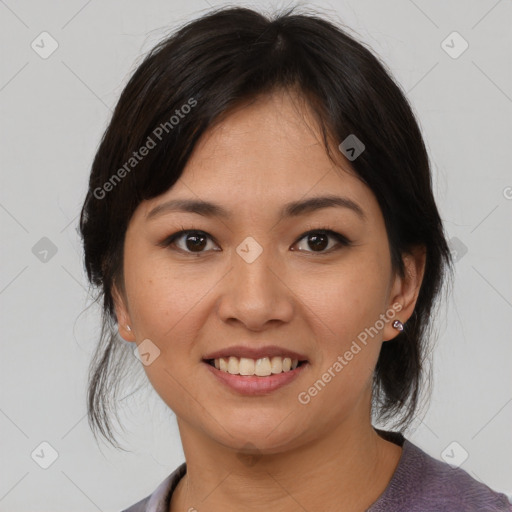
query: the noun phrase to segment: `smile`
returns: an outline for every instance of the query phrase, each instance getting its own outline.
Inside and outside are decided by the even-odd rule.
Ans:
[[[233,356],[207,360],[207,363],[219,370],[233,375],[265,377],[295,370],[301,364],[306,362],[288,357],[275,356],[271,357],[264,357],[256,359],[242,357],[240,358]]]
[[[231,356],[224,358],[203,360],[205,367],[212,374],[216,381],[239,394],[246,395],[265,395],[282,387],[292,382],[311,365],[307,361],[275,356],[258,358],[260,359],[240,358]]]

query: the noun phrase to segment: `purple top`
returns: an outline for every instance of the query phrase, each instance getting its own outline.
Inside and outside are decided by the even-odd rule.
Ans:
[[[433,458],[414,444],[409,441],[399,432],[376,430],[382,437],[402,447],[402,454],[394,473],[387,487],[379,497],[365,512],[512,512],[512,506],[505,494],[494,491],[484,484],[474,479],[465,471]],[[162,481],[153,493],[121,512],[168,512],[171,496],[179,481],[186,474],[186,463],[183,463]]]

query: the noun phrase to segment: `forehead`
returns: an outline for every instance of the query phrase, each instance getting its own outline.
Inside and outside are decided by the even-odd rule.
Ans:
[[[376,207],[376,202],[371,190],[357,178],[348,161],[340,152],[338,166],[327,155],[316,121],[310,110],[287,93],[277,93],[270,96],[266,96],[229,114],[205,134],[197,144],[180,178],[173,187],[159,197],[147,202],[143,208],[146,216],[158,203],[175,197],[205,200],[224,205],[230,210],[259,212],[264,208],[279,208],[282,204],[314,196],[330,194],[343,195],[364,206],[365,211]]]
[[[280,92],[261,97],[249,105],[239,108],[225,117],[202,137],[195,149],[182,175],[187,181],[208,179],[208,174],[199,171],[213,169],[226,177],[230,176],[254,184],[258,182],[265,184],[271,178],[276,185],[282,183],[290,184],[291,178],[313,178],[320,173],[324,174],[334,166],[326,153],[314,116],[298,97],[287,92]]]

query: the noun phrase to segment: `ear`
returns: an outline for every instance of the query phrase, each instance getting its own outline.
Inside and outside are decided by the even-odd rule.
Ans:
[[[135,342],[135,336],[133,330],[131,319],[126,305],[126,301],[123,294],[119,291],[115,283],[112,287],[112,296],[114,304],[115,312],[118,324],[118,328],[120,336],[125,340],[131,342]],[[128,330],[127,326],[131,326],[131,330]]]
[[[398,319],[404,324],[412,316],[419,293],[425,270],[426,258],[426,250],[425,246],[417,246],[409,252],[401,254],[404,265],[405,275],[402,277],[396,274],[393,279],[388,309],[393,309],[396,313],[392,321],[386,323],[383,333],[383,341],[389,341],[396,337],[400,332],[392,326],[394,320]]]

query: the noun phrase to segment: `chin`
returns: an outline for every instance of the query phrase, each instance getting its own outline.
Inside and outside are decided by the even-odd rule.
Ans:
[[[212,438],[227,448],[244,454],[251,455],[275,454],[290,450],[301,444],[300,439],[303,435],[295,429],[285,428],[283,417],[277,420],[261,422],[257,425],[247,421],[240,425],[236,425],[232,423],[223,425],[225,429],[216,429],[216,434],[212,435]]]

